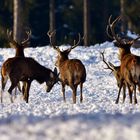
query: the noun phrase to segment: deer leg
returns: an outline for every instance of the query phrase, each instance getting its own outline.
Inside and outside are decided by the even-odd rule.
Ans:
[[[26,101],[27,95],[27,82],[24,82],[24,84],[22,88],[23,99]]]
[[[134,104],[137,104],[137,100],[136,93],[136,84],[134,84]]]
[[[26,90],[24,96],[24,100],[25,98],[26,103],[28,103],[29,96],[29,92],[31,83],[31,81],[28,81],[26,84]]]
[[[8,77],[3,77],[2,75],[1,82],[2,87],[1,90],[1,96],[0,94],[1,98],[1,104],[3,101],[3,92],[5,88],[6,82],[7,84]]]
[[[126,86],[127,85],[123,84],[123,103],[124,103],[126,96]]]
[[[76,101],[76,97],[77,85],[74,86],[74,85],[71,86],[73,93],[72,97],[73,95],[73,102],[75,105]]]
[[[15,86],[15,91],[14,98],[16,98],[17,92],[17,87],[20,92],[21,92],[21,90],[20,81],[17,85],[17,86],[16,88]]]
[[[22,88],[22,94],[24,98],[24,94],[26,89],[26,82],[21,82],[23,83]]]
[[[122,82],[125,80],[121,80],[119,89],[118,96],[115,103],[118,104],[120,96],[120,94],[122,87],[124,83]]]
[[[65,84],[62,83],[62,91],[63,97],[63,101],[66,102],[65,93]]]
[[[130,89],[130,85],[127,83],[128,90],[129,94],[130,102],[132,105],[132,95],[133,91]]]
[[[15,87],[14,99],[15,97],[16,99],[17,91],[17,87]]]
[[[17,86],[19,91],[21,92],[22,91],[21,88],[20,81]]]
[[[83,98],[82,91],[83,87],[83,83],[80,83],[80,101],[82,104]]]
[[[8,91],[10,95],[10,98],[12,104],[13,102],[12,95],[12,91],[17,85],[17,83],[12,83],[9,89],[8,90]]]

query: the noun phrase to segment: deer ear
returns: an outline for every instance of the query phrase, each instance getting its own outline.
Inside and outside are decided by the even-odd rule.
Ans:
[[[57,68],[55,66],[54,71],[54,73],[57,74],[58,72],[57,73]]]

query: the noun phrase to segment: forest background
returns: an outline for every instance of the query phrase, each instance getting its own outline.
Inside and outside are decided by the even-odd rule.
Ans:
[[[96,43],[101,43],[109,39],[106,34],[106,26],[108,23],[108,19],[111,14],[115,18],[120,15],[122,16],[121,28],[120,30],[125,33],[129,30],[138,34],[140,33],[140,1],[138,0],[96,0],[1,0],[0,3],[0,47],[9,47],[8,43],[7,34],[7,29],[14,31],[14,27],[18,30],[15,32],[24,32],[29,29],[32,31],[31,40],[30,46],[34,47],[39,46],[44,46],[49,44],[49,39],[47,35],[48,30],[52,30],[56,29],[56,45],[68,44],[72,44],[74,39],[75,39],[77,34],[79,33],[84,36],[86,40],[85,40],[80,44],[87,46],[93,45]],[[15,24],[15,18],[17,19],[19,25]],[[18,15],[19,17],[14,17]]]

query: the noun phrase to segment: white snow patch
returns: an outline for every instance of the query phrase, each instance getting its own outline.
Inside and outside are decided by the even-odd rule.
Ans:
[[[129,104],[129,100],[128,95],[124,104],[122,102],[122,95],[119,104],[114,104],[117,97],[118,90],[115,79],[111,73],[111,76],[109,70],[104,69],[105,65],[102,61],[100,53],[105,50],[105,56],[106,60],[111,62],[115,65],[119,65],[120,63],[118,59],[118,48],[114,47],[113,42],[106,42],[102,44],[97,44],[88,48],[84,48],[82,45],[72,50],[70,54],[70,58],[76,58],[81,60],[85,66],[87,71],[87,78],[83,88],[83,96],[84,98],[83,103],[80,103],[79,87],[78,90],[77,103],[72,105],[72,91],[68,86],[66,89],[66,98],[67,102],[64,104],[61,92],[61,86],[57,84],[55,85],[50,93],[45,92],[44,84],[41,85],[35,81],[33,81],[30,91],[29,104],[27,104],[23,101],[21,93],[18,93],[17,97],[12,105],[10,102],[9,96],[7,92],[10,82],[8,82],[5,90],[4,99],[4,103],[0,105],[0,139],[3,140],[15,139],[26,140],[39,140],[37,139],[46,140],[106,140],[139,140],[140,136],[140,97],[137,93],[138,105]],[[30,48],[25,48],[25,55],[33,58],[43,65],[51,69],[54,69],[54,65],[57,55],[56,51],[48,46],[44,47]],[[15,52],[14,49],[0,49],[0,66],[8,57],[13,57]],[[139,49],[132,49],[133,53],[139,54]],[[69,46],[64,46],[65,49]]]

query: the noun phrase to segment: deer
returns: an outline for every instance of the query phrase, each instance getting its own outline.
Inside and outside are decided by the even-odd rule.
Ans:
[[[26,83],[25,89],[24,98],[26,102],[27,103],[28,103],[29,97],[29,92],[32,81],[35,80],[39,82],[41,84],[45,82],[46,84],[46,92],[50,92],[52,88],[59,80],[59,73],[57,73],[57,69],[55,67],[54,71],[41,65],[35,60],[33,58],[27,57],[14,57],[12,58],[8,58],[3,64],[1,70],[1,82],[2,86],[1,93],[1,104],[3,101],[3,92],[8,79],[10,79],[11,83],[10,88],[9,86],[8,92],[10,95],[10,99],[13,104],[12,93],[13,89],[15,88],[20,81],[22,81]]]
[[[117,86],[120,87],[121,83],[122,75],[121,77],[120,66],[116,66],[110,62],[108,62],[106,61],[104,56],[104,52],[100,52],[100,53],[102,57],[102,61],[106,64],[107,68],[105,68],[111,70],[111,74],[112,72],[117,82]],[[123,103],[124,103],[126,96],[126,86],[127,86],[125,82],[124,81],[122,88],[123,86]],[[115,102],[117,104],[118,104],[120,96],[120,94],[118,94],[118,96]]]
[[[80,103],[82,103],[83,99],[82,88],[83,90],[83,84],[86,80],[86,70],[84,64],[78,59],[69,59],[69,54],[71,51],[71,50],[75,48],[79,45],[81,38],[80,34],[79,33],[79,38],[76,44],[76,41],[74,41],[74,45],[69,48],[65,50],[61,51],[60,48],[55,46],[52,40],[56,32],[54,31],[52,32],[48,31],[48,35],[50,40],[50,44],[57,53],[57,59],[55,63],[56,67],[58,67],[60,74],[60,79],[62,88],[63,100],[65,102],[66,102],[65,93],[65,87],[66,85],[70,87],[72,90],[72,95],[73,103],[76,104],[77,88],[79,84],[80,86]]]
[[[108,30],[107,34],[114,40],[115,40],[114,45],[119,48],[119,54],[121,63],[120,68],[121,76],[122,76],[118,94],[120,94],[121,89],[123,85],[124,80],[125,81],[127,85],[129,92],[130,99],[130,103],[132,103],[132,95],[130,87],[132,87],[132,88],[134,92],[134,103],[137,104],[136,91],[136,85],[140,86],[140,57],[133,54],[132,54],[130,49],[133,44],[140,38],[140,36],[139,35],[136,39],[128,40],[124,38],[122,38],[117,35],[116,34],[114,30],[115,25],[120,21],[121,17],[122,16],[118,16],[111,24],[111,20],[112,16],[110,16],[108,22],[107,30]],[[109,34],[109,33],[109,28],[111,32],[111,34]]]
[[[20,42],[19,43],[15,40],[13,38],[12,34],[13,34],[12,30],[7,30],[7,36],[10,43],[10,47],[15,49],[16,53],[15,52],[15,57],[25,57],[24,50],[24,49],[28,47],[29,41],[31,34],[31,30],[25,32],[27,36],[27,38]],[[24,94],[24,88],[25,84],[23,81],[22,93]],[[19,91],[21,92],[20,82],[17,87],[18,87]],[[17,88],[15,88],[15,94],[16,96],[16,92]]]

